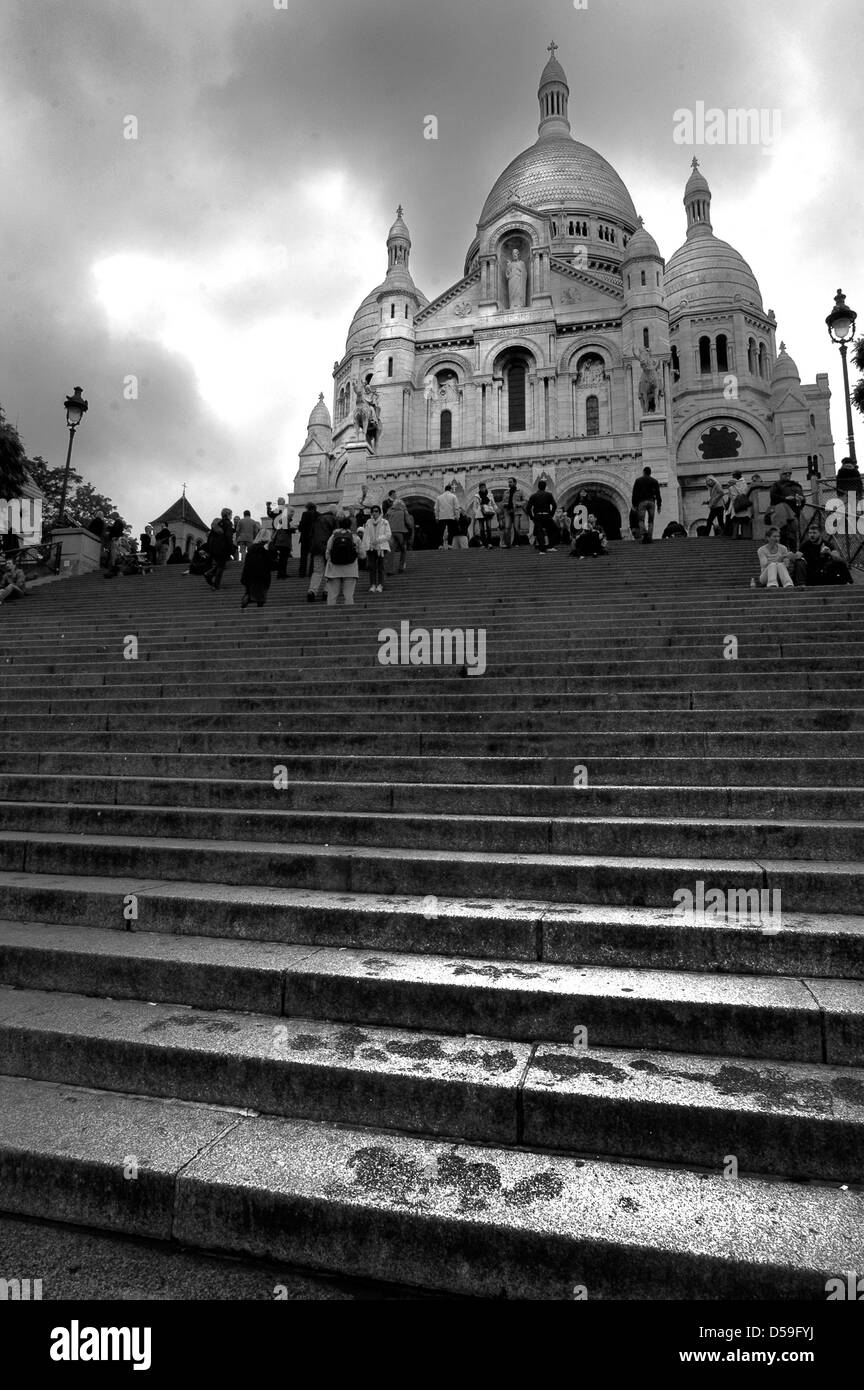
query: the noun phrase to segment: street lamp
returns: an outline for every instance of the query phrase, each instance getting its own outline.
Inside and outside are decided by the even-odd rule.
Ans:
[[[845,295],[838,289],[835,299],[835,306],[825,320],[832,342],[839,345],[842,359],[847,422],[848,455],[853,465],[857,464],[853,432],[853,426],[847,364],[847,345],[854,336],[856,324],[856,313],[845,302]]]
[[[84,414],[88,409],[88,402],[82,398],[83,387],[75,387],[71,396],[67,396],[64,402],[67,424],[69,431],[69,440],[60,502],[58,512],[58,524],[63,524],[65,517],[65,508],[71,460],[71,456],[75,432]]]

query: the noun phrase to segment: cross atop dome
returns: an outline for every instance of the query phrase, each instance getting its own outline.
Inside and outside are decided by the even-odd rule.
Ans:
[[[691,167],[694,172],[699,169],[699,164],[698,159],[694,156],[691,163]]]
[[[547,51],[551,54],[553,61],[556,53],[558,46],[553,39],[547,47]]]

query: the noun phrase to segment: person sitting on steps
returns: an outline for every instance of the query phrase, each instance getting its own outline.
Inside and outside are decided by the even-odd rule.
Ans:
[[[794,583],[787,567],[787,561],[796,558],[781,542],[779,528],[771,526],[766,533],[766,543],[757,550],[760,566],[760,574],[758,580],[750,582],[759,586],[769,588],[794,588]]]
[[[804,580],[807,586],[846,584],[852,584],[853,580],[848,566],[842,557],[835,540],[823,533],[817,520],[812,520],[808,525],[804,541],[800,544],[800,552],[803,558],[804,572]]]

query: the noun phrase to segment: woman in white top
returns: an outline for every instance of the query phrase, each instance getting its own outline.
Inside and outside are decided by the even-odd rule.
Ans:
[[[778,527],[770,527],[766,534],[766,544],[758,549],[758,555],[761,571],[757,583],[763,587],[794,587],[793,581],[786,566],[786,560],[795,556],[780,541],[780,533]]]
[[[370,516],[364,525],[362,541],[367,557],[370,580],[369,592],[383,593],[384,559],[390,550],[391,530],[389,524],[382,514],[381,507],[377,503],[370,508]]]

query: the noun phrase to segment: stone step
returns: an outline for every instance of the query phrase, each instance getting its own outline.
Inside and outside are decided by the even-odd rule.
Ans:
[[[271,971],[277,991],[281,978],[278,961],[269,957],[261,968],[237,966],[238,995],[230,1012],[215,999],[205,1008],[27,989],[0,991],[0,1037],[6,1074],[65,1084],[84,1082],[95,1089],[138,1093],[255,1110],[266,1114],[513,1145],[719,1168],[731,1153],[739,1171],[858,1182],[864,1172],[864,1071],[790,1063],[760,1063],[748,1058],[706,1058],[670,1053],[509,1042],[503,1039],[334,1024],[327,1020],[280,1017],[278,992],[267,1012],[251,1011],[256,991],[246,992],[247,977]],[[144,960],[154,963],[143,935],[136,942]],[[116,979],[108,959],[109,976],[99,987],[107,991]]]
[[[539,1299],[776,1298],[824,1299],[827,1280],[863,1263],[864,1200],[858,1192],[745,1177],[733,1182],[717,1174],[574,1158],[238,1113],[227,1109],[10,1078],[0,1081],[0,1192],[7,1211],[244,1256],[479,1297]]]
[[[492,727],[529,732],[550,721],[568,728],[586,712],[606,711],[625,712],[643,720],[661,711],[692,715],[716,710],[726,718],[741,712],[749,722],[765,719],[765,691],[736,684],[713,691],[683,684],[680,689],[636,690],[590,690],[534,700],[529,692],[468,697],[463,704],[452,694],[436,702],[429,695],[404,699],[376,695],[350,700],[346,695],[323,697],[316,712],[328,723],[350,721],[361,727],[382,713],[389,727],[418,731],[450,714],[472,728]],[[278,725],[286,714],[286,693],[276,696],[249,695],[248,699],[179,699],[169,696],[145,700],[123,696],[77,701],[55,700],[53,709],[31,707],[26,700],[5,700],[2,721],[9,729],[53,727],[55,723],[101,727],[139,727],[166,722],[179,729],[202,723],[230,725],[239,718]],[[838,727],[855,727],[858,718],[854,703],[859,688],[835,685],[824,690],[807,687],[783,690],[772,703],[771,714],[815,712],[820,719],[834,716]],[[296,700],[289,696],[291,717],[312,716],[316,702],[306,697]]]
[[[572,1042],[575,1029],[584,1029],[588,1047],[634,1047],[721,1056],[735,1055],[859,1067],[864,1059],[864,982],[729,975],[543,963],[503,964],[394,953],[323,949],[294,963],[285,978],[284,1009],[289,1015],[382,1026],[395,1019],[404,1027],[534,1041]]]
[[[10,750],[36,747],[49,752],[61,747],[113,749],[173,740],[180,751],[209,751],[208,742],[223,748],[232,734],[243,748],[259,752],[254,740],[283,754],[336,751],[341,743],[345,751],[366,752],[380,744],[391,747],[396,733],[406,753],[490,755],[525,753],[548,746],[553,735],[540,718],[529,729],[512,728],[510,715],[496,727],[488,720],[475,729],[425,728],[389,731],[386,712],[361,712],[354,716],[321,715],[309,732],[300,731],[287,703],[283,717],[259,717],[252,728],[249,715],[167,716],[164,724],[123,715],[56,717],[41,726],[26,716],[0,719],[4,746]],[[766,752],[772,753],[771,740],[787,755],[793,735],[830,734],[831,746],[837,753],[864,751],[864,729],[855,710],[772,707],[770,711],[725,709],[643,710],[587,709],[556,721],[556,737],[572,744],[575,761],[585,761],[597,739],[606,753],[613,736],[618,753],[627,753],[626,737],[649,752],[652,740],[665,751],[669,740],[680,753],[680,742],[690,737],[722,745],[726,752],[747,748],[747,740],[767,740]]]
[[[396,633],[402,646],[414,630],[482,630],[489,650],[517,666],[525,665],[528,654],[536,653],[542,664],[583,662],[590,666],[614,666],[626,660],[649,667],[665,656],[672,661],[729,661],[722,656],[725,639],[731,632],[738,640],[739,660],[751,662],[768,671],[780,659],[802,664],[811,646],[822,663],[841,664],[841,657],[861,661],[860,605],[849,612],[846,624],[823,610],[788,633],[774,622],[752,622],[745,613],[731,614],[726,606],[716,615],[706,613],[686,626],[662,621],[643,629],[638,613],[627,614],[627,628],[618,630],[618,616],[609,612],[595,627],[573,626],[573,617],[553,619],[530,613],[520,624],[511,616],[477,611],[468,625],[455,621],[436,623],[434,614],[404,617],[384,630]],[[33,637],[0,643],[0,659],[11,676],[44,669],[47,662],[67,670],[77,665],[86,671],[136,670],[142,662],[167,671],[179,664],[200,675],[212,669],[242,678],[244,652],[248,649],[249,633],[223,633],[218,650],[212,649],[212,636],[190,634],[188,642],[179,640],[176,627],[165,635],[135,626],[133,633],[123,630],[132,625],[119,621],[96,637],[91,624],[84,639]],[[266,672],[289,676],[298,665],[339,669],[342,649],[352,666],[360,664],[381,645],[382,618],[352,624],[349,631],[342,630],[337,652],[321,624],[305,635],[293,632],[290,647],[276,650]],[[126,638],[135,635],[139,652],[135,658],[123,654]],[[318,605],[314,612],[327,624],[340,615]],[[826,634],[826,620],[831,621],[831,631]]]
[[[382,949],[389,951],[587,965],[630,966],[635,959],[643,968],[767,975],[799,975],[859,979],[864,973],[864,917],[826,914],[816,918],[783,910],[772,916],[773,897],[760,898],[732,899],[732,909],[722,915],[686,918],[678,907],[642,907],[458,898],[448,896],[333,892],[298,888],[259,888],[226,884],[31,873],[0,873],[0,932],[16,922],[58,923],[64,930],[101,929],[301,945]]]
[[[553,902],[671,907],[680,888],[693,891],[698,880],[720,890],[780,890],[785,911],[854,913],[859,909],[864,888],[864,863],[775,860],[676,859],[426,850],[419,848],[340,846],[234,841],[210,841],[182,838],[71,834],[5,830],[0,835],[0,869],[12,873],[60,873],[93,876],[188,879],[190,857],[200,881],[350,892],[438,894],[445,885],[449,896],[475,896],[480,888],[489,899],[544,898]]]
[[[283,1022],[278,1006],[268,1014],[236,1011],[250,1000],[238,971],[239,998],[232,1011],[215,1012],[169,1004],[98,998],[68,993],[0,989],[0,1043],[6,1074],[112,1091],[129,1091],[289,1116],[513,1145],[519,1141],[517,1097],[533,1052],[529,1044],[484,1038],[460,1038],[398,1029],[362,1029],[292,1018]],[[274,969],[277,988],[282,976]]]
[[[620,855],[690,857],[707,856],[719,842],[732,857],[762,856],[809,861],[864,860],[864,821],[791,819],[787,813],[777,820],[770,810],[763,819],[659,817],[605,816],[598,812],[584,816],[542,816],[538,813],[483,815],[454,805],[450,812],[375,811],[310,808],[280,809],[279,792],[271,787],[271,809],[232,809],[178,805],[65,804],[27,800],[0,801],[0,826],[24,832],[95,835],[106,829],[112,834],[145,838],[183,835],[194,839],[257,843],[262,840],[351,846],[473,850],[482,853],[517,852],[530,855]],[[571,804],[578,790],[571,789]]]
[[[108,754],[256,756],[266,754],[271,767],[299,765],[299,758],[326,758],[330,768],[339,767],[344,759],[393,756],[394,738],[383,727],[322,733],[315,727],[305,733],[275,729],[137,730],[62,730],[53,725],[48,730],[5,733],[2,741],[5,751],[61,757],[68,751],[97,757]],[[684,731],[668,726],[648,729],[582,728],[567,736],[573,752],[565,761],[572,781],[574,764],[585,765],[593,758],[608,758],[611,746],[620,757],[661,758],[671,753],[696,759],[715,756],[718,746],[732,760],[789,759],[789,749],[804,740],[807,721],[801,720],[801,729],[784,718],[782,728],[741,730],[741,717],[730,731],[704,727]],[[514,736],[508,732],[438,731],[399,734],[398,744],[406,772],[414,776],[415,760],[428,759],[461,761],[463,756],[489,762],[514,755]],[[864,756],[864,731],[814,731],[810,716],[808,745],[814,749],[830,748],[839,767],[849,759],[852,766]],[[518,755],[539,762],[550,745],[550,732],[519,734]]]
[[[630,787],[721,789],[744,795],[799,786],[805,803],[809,792],[819,796],[825,787],[850,788],[854,797],[864,785],[864,757],[809,756],[804,752],[800,758],[777,755],[766,759],[717,756],[593,756],[583,761],[587,783],[578,790]],[[573,786],[574,759],[536,756],[440,757],[421,756],[413,750],[408,756],[391,753],[346,755],[335,762],[332,755],[294,754],[287,765],[291,778],[302,778],[306,784],[334,781],[335,774],[347,784],[405,783],[486,787],[501,784],[552,788]],[[108,752],[93,750],[86,752],[0,751],[0,771],[7,796],[12,797],[15,777],[72,777],[86,781],[91,774],[102,784],[114,777],[134,778],[138,782],[188,780],[205,783],[259,780],[271,786],[278,756],[260,753]],[[827,752],[830,737],[822,742]]]
[[[568,786],[503,781],[487,784],[347,780],[344,767],[328,767],[329,780],[294,780],[274,786],[273,763],[260,780],[240,777],[75,776],[7,773],[3,778],[0,814],[4,823],[12,814],[6,802],[153,807],[280,812],[295,810],[410,814],[500,816],[554,818],[580,816],[645,818],[696,817],[716,822],[720,818],[783,817],[798,823],[815,819],[839,823],[850,808],[839,799],[834,785],[764,786],[590,785]],[[848,791],[864,805],[864,782]],[[224,765],[209,770],[223,772]]]
[[[596,644],[575,637],[559,623],[555,631],[515,631],[482,623],[467,626],[469,631],[482,631],[490,676],[502,673],[527,674],[620,675],[632,667],[637,675],[692,673],[721,675],[726,679],[737,670],[762,675],[775,684],[778,664],[802,677],[824,671],[859,672],[864,658],[856,628],[829,643],[820,643],[818,628],[794,644],[777,643],[776,632],[752,631],[726,616],[708,640],[706,625],[671,642],[661,628],[655,641],[624,642],[608,631]],[[128,687],[134,689],[146,673],[148,688],[161,680],[173,687],[209,685],[218,676],[218,687],[249,688],[244,659],[249,643],[225,644],[216,654],[204,644],[200,648],[164,652],[138,633],[137,657],[124,657],[125,635],[119,631],[93,651],[41,652],[30,657],[18,647],[0,656],[5,687],[12,690],[35,689],[39,700],[52,698],[42,687],[46,676],[76,677],[76,689]],[[330,637],[320,633],[317,646],[303,650],[292,645],[289,655],[277,653],[265,672],[256,673],[254,685],[261,689],[295,682],[301,672],[343,677],[347,668],[380,667],[381,622],[350,648],[346,644],[341,662],[335,655]],[[737,638],[737,657],[731,659],[723,655],[728,635]],[[450,638],[441,648],[450,650]],[[529,652],[537,661],[524,659]]]

